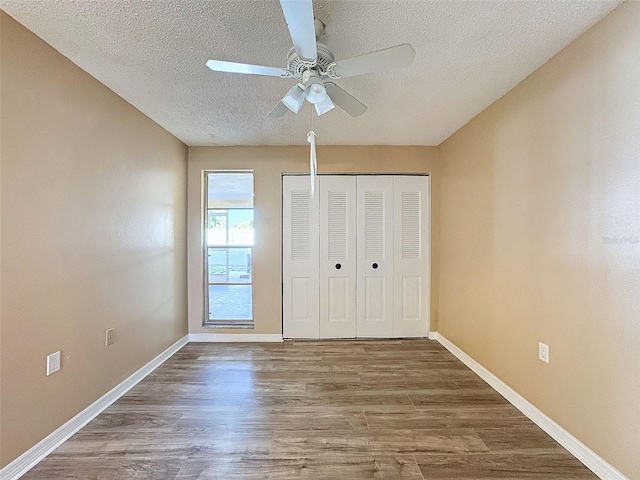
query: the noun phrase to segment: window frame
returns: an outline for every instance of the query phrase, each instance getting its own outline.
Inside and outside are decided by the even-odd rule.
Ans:
[[[253,329],[255,323],[254,306],[254,288],[255,280],[254,273],[255,221],[255,174],[253,169],[221,170],[202,170],[203,192],[202,196],[201,243],[202,247],[203,287],[203,296],[204,300],[203,311],[203,327],[212,328],[242,328]],[[240,245],[229,245],[229,225],[227,220],[227,245],[208,245],[208,219],[210,210],[226,210],[228,219],[229,210],[253,210],[253,222],[254,240],[252,245]],[[253,204],[252,208],[242,207],[222,209],[218,208],[209,208],[209,174],[252,174],[252,188]],[[251,319],[236,320],[232,319],[210,320],[210,299],[209,291],[211,285],[239,285],[251,287]],[[251,271],[251,282],[210,282],[209,265],[209,248],[226,248],[228,253],[229,249],[250,249],[251,257],[250,267]]]

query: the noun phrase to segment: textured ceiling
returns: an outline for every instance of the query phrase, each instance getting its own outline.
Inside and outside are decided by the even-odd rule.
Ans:
[[[297,116],[289,113],[281,119],[269,119],[267,114],[293,84],[293,80],[213,72],[204,66],[208,58],[283,67],[291,42],[278,0],[2,0],[2,9],[188,145],[260,145],[305,144],[309,124],[309,104]],[[364,115],[354,118],[337,109],[313,120],[320,144],[438,145],[618,5],[619,0],[572,0],[438,1],[416,0],[315,0],[314,14],[327,25],[322,39],[338,60],[409,41],[417,51],[414,63],[406,69],[345,79],[336,82],[370,107]]]

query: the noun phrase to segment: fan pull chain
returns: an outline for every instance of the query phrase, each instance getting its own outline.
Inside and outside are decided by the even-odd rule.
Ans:
[[[316,134],[312,129],[307,136],[307,142],[310,143],[310,176],[311,188],[310,186],[311,198],[314,198],[315,184],[317,172],[316,147]]]
[[[311,181],[310,190],[310,195],[312,199],[314,196],[315,190],[315,186],[317,171],[316,146],[316,134],[313,130],[313,110],[314,109],[310,108],[309,132],[307,136],[307,141],[310,145],[310,183]]]

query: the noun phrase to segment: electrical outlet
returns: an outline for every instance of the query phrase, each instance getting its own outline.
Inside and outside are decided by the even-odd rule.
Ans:
[[[47,368],[46,372],[47,376],[48,376],[60,370],[61,366],[60,360],[60,356],[61,352],[59,351],[47,356]]]
[[[106,330],[105,341],[105,346],[109,346],[113,344],[115,341],[115,330],[116,329],[112,328]]]
[[[549,346],[543,343],[539,342],[539,359],[546,363],[549,363]]]

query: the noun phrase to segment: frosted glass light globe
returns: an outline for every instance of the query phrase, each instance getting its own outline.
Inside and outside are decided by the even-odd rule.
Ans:
[[[307,86],[306,97],[307,101],[313,104],[316,104],[323,101],[327,96],[326,90],[323,84],[319,82],[314,82]]]

